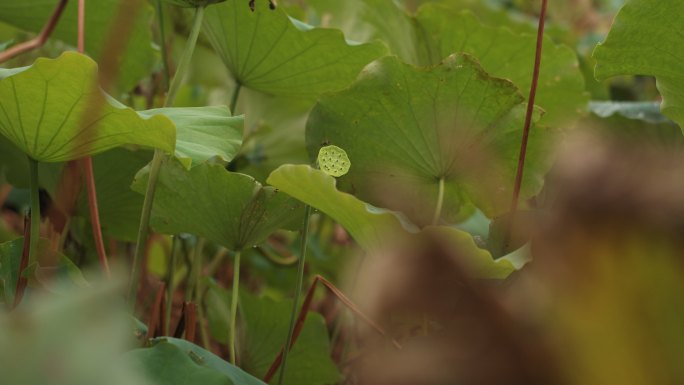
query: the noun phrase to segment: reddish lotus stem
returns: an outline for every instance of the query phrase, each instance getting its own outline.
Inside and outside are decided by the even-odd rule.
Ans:
[[[527,109],[525,118],[524,127],[517,168],[512,199],[510,212],[513,216],[517,212],[526,156],[528,142],[538,83],[539,74],[541,65],[541,58],[543,42],[545,21],[548,0],[542,0],[541,10],[539,20],[537,34],[535,57],[532,82],[530,88]],[[509,224],[506,237],[506,243],[507,245],[512,225]]]
[[[31,50],[41,47],[51,35],[59,20],[67,4],[68,0],[61,0],[55,8],[50,18],[45,26],[38,36],[30,40],[15,46],[1,53],[0,54],[0,64],[18,55]]]
[[[196,303],[188,302],[185,307],[185,332],[184,337],[188,342],[194,343],[195,339],[197,319],[197,314]]]
[[[22,299],[25,288],[27,284],[27,279],[23,277],[23,273],[27,266],[28,266],[31,235],[31,215],[27,215],[24,220],[24,240],[22,252],[22,255],[18,272],[18,277],[15,289],[15,294],[14,301],[12,305],[12,309],[16,308]]]
[[[13,188],[13,186],[9,184],[5,184],[5,185],[0,186],[0,208],[3,206]]]
[[[85,51],[85,0],[79,0],[78,7],[78,53],[84,53]]]
[[[152,338],[156,336],[156,332],[158,328],[162,328],[162,335],[165,335],[164,326],[164,322],[161,322],[164,312],[162,308],[164,303],[164,296],[166,287],[164,282],[161,282],[157,290],[156,296],[151,309],[149,318],[148,323],[148,329],[146,339]]]
[[[91,157],[86,157],[82,160],[85,173],[87,192],[92,230],[99,261],[103,272],[108,279],[111,278],[111,274],[106,254],[103,236],[101,231],[101,227],[97,199],[92,159]]]
[[[182,302],[181,305],[180,316],[176,325],[176,327],[174,330],[173,337],[176,338],[182,338],[185,328],[185,323],[186,313],[185,309],[187,304],[187,302]]]
[[[108,262],[101,228],[95,181],[93,168],[92,157],[86,157],[82,160],[85,173],[85,178],[87,189],[88,201],[92,230],[99,261],[103,272],[107,279],[111,278],[111,274]],[[85,53],[85,0],[78,0],[78,52],[82,54]]]
[[[295,343],[303,328],[306,317],[312,302],[317,283],[321,283],[329,290],[345,305],[357,316],[365,322],[380,334],[387,338],[387,333],[376,323],[368,317],[347,297],[336,287],[326,279],[320,275],[316,275],[313,282],[309,288],[302,304],[300,312],[296,321],[293,336],[291,350]],[[284,347],[282,347],[268,371],[264,377],[264,382],[269,383],[278,370],[282,362]],[[401,345],[396,340],[392,339],[392,343],[397,349],[401,349]]]

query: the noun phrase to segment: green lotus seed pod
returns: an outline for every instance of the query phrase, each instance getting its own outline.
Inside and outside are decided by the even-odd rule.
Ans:
[[[351,164],[346,152],[342,148],[332,145],[321,147],[317,158],[320,169],[327,174],[335,177],[339,177],[345,175],[349,171]]]
[[[227,0],[163,0],[169,3],[177,6],[184,7],[197,8],[203,6],[207,6],[211,4],[218,3],[226,1]]]

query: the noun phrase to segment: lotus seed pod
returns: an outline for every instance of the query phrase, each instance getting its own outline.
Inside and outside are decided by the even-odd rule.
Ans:
[[[351,164],[346,152],[342,148],[332,145],[321,147],[317,158],[320,169],[327,174],[335,177],[339,177],[345,175],[349,171]]]

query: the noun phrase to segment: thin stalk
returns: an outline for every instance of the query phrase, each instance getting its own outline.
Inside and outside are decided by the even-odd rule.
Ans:
[[[441,211],[442,213],[445,185],[445,181],[443,176],[439,181],[439,185],[437,201],[432,221],[432,225],[437,225],[441,216]]]
[[[78,49],[79,53],[85,53],[85,0],[78,0]]]
[[[166,289],[165,284],[162,282],[156,292],[154,301],[151,308],[149,313],[148,324],[148,331],[146,336],[146,340],[154,337],[157,335],[164,335],[165,333],[164,325],[160,323],[163,300],[164,293]],[[162,329],[160,333],[157,333],[158,329]]]
[[[260,254],[265,257],[271,262],[279,266],[289,266],[297,262],[298,256],[292,254],[288,252],[288,255],[281,256],[279,253],[279,250],[272,250],[264,247],[258,246],[254,249]]]
[[[191,270],[187,278],[187,286],[185,296],[185,301],[190,302],[197,298],[196,294],[199,290],[199,286],[203,261],[203,250],[205,241],[204,238],[198,237],[193,256]]]
[[[59,21],[68,2],[68,0],[60,0],[40,34],[33,39],[17,45],[0,53],[0,64],[18,55],[43,46],[52,33]]]
[[[355,315],[384,337],[391,338],[391,341],[395,348],[402,349],[401,345],[394,339],[390,337],[386,331],[382,327],[367,316],[340,290],[325,278],[320,275],[316,275],[311,285],[308,290],[295,323],[292,340],[292,344],[295,343],[303,328],[306,317],[311,307],[315,290],[319,282],[322,284]],[[283,362],[283,354],[285,350],[282,347],[263,379],[265,383],[270,383],[273,376]],[[293,349],[291,344],[290,349]]]
[[[161,54],[163,69],[164,89],[168,90],[168,88],[170,85],[170,74],[168,58],[168,54],[166,36],[165,29],[164,8],[161,0],[156,0],[156,11],[158,18],[159,27],[160,31],[160,44]]]
[[[82,162],[84,170],[87,190],[88,203],[92,229],[95,246],[101,268],[106,278],[111,278],[111,274],[105,249],[100,220],[92,159],[89,155],[88,157],[83,158]],[[85,0],[78,0],[78,9],[77,24],[78,32],[77,36],[78,46],[78,53],[85,54]]]
[[[165,330],[170,330],[170,323],[173,304],[173,296],[175,289],[174,282],[174,278],[175,268],[177,264],[178,250],[178,244],[179,242],[177,234],[176,236],[173,236],[172,243],[172,247],[169,264],[168,265],[168,271],[166,287],[167,291],[166,299],[166,303],[164,319],[165,325]]]
[[[305,214],[301,236],[301,248],[300,257],[298,262],[296,286],[291,313],[288,335],[284,346],[282,360],[282,365],[280,370],[277,384],[282,385],[284,380],[285,373],[289,351],[292,345],[297,315],[303,284],[306,256],[307,245],[309,225],[309,221],[311,213],[311,206],[307,205],[305,210]]]
[[[175,99],[176,95],[182,84],[187,73],[201,28],[204,15],[205,6],[196,8],[193,24],[186,46],[179,62],[173,79],[171,82],[165,103],[165,107],[171,107]]]
[[[540,70],[546,12],[547,6],[547,0],[541,0],[542,4],[539,19],[537,34],[536,47],[533,72],[533,76],[530,89],[521,145],[513,192],[510,212],[513,216],[518,209],[519,197],[523,176],[526,155],[530,128],[533,113]],[[510,226],[508,231],[510,234]]]
[[[41,222],[40,209],[39,188],[38,169],[38,162],[29,157],[30,179],[30,198],[31,208],[30,214],[31,218],[30,225],[29,260],[29,263],[33,263],[37,261],[38,247],[40,236],[40,226]]]
[[[351,286],[351,296],[355,296],[356,294],[359,277],[365,260],[366,256],[365,254],[361,254],[353,275],[353,280]],[[339,321],[337,322],[330,339],[331,343],[331,350],[334,349],[338,339],[341,334],[341,330],[343,325],[344,318],[348,311],[347,309],[343,309]]]
[[[29,246],[31,239],[31,232],[30,227],[32,230],[30,215],[24,218],[24,227],[23,231],[24,239],[20,263],[17,276],[18,276],[17,282],[15,288],[15,295],[13,304],[7,304],[12,309],[16,308],[22,300],[25,289],[27,285],[27,279],[23,276],[23,272],[29,264]]]
[[[137,241],[133,259],[131,278],[128,296],[129,304],[132,310],[135,305],[142,267],[143,257],[148,239],[148,230],[151,214],[152,205],[156,189],[156,182],[158,178],[164,154],[159,150],[155,150],[153,158],[151,163],[145,197],[143,203],[140,223],[137,236]]]
[[[84,168],[90,217],[93,236],[97,253],[101,268],[106,278],[111,278],[111,274],[105,249],[104,241],[102,233],[97,198],[96,186],[95,181],[92,159],[90,156],[83,158],[82,163]]]
[[[229,331],[229,336],[230,362],[235,365],[236,363],[236,332],[237,314],[239,298],[239,290],[240,268],[241,251],[237,251],[234,256],[233,279],[232,290],[231,307]]]
[[[203,296],[205,292],[204,286],[202,284],[202,270],[204,258],[202,253],[204,244],[204,239],[200,237],[201,246],[198,251],[198,260],[196,264],[195,274],[194,295],[194,302],[197,306],[197,319],[202,345],[205,349],[210,349],[209,337],[206,328],[204,327],[205,323],[205,315],[203,305]]]
[[[200,336],[202,342],[202,346],[207,350],[211,350],[209,335],[207,330],[205,326],[205,317],[204,308],[202,302],[197,302],[197,319]]]
[[[194,343],[195,339],[197,323],[197,305],[191,302],[186,302],[185,310],[184,337],[188,342]]]
[[[221,246],[212,258],[207,266],[206,271],[206,275],[209,277],[213,277],[214,275],[226,256],[229,255],[229,250]]]
[[[161,150],[156,149],[151,163],[146,191],[142,209],[141,217],[139,226],[135,251],[133,259],[131,278],[129,289],[129,299],[130,307],[134,308],[140,278],[141,266],[143,260],[142,256],[144,252],[149,232],[149,225],[154,198],[156,191],[156,187],[162,164],[166,156]],[[164,107],[169,107],[173,105],[178,90],[185,76],[196,45],[204,14],[204,7],[197,7],[192,29],[188,40],[167,95],[164,105]]]
[[[230,110],[232,115],[235,115],[240,92],[242,86],[240,82],[236,82],[236,85],[233,91],[230,104]]]

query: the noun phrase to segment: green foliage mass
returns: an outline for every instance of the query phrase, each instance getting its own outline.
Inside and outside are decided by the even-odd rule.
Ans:
[[[667,238],[681,230],[678,207],[659,211],[659,205],[680,204],[681,194],[662,195],[676,178],[684,141],[684,32],[684,1],[646,0],[550,3],[546,33],[537,41],[538,2],[525,0],[280,0],[277,5],[269,0],[86,0],[84,31],[78,27],[78,0],[0,0],[0,283],[0,383],[11,385],[55,384],[212,385],[325,385],[358,383],[364,362],[372,362],[371,374],[420,383],[471,383],[468,375],[485,364],[490,384],[499,373],[512,383],[557,383],[516,378],[517,369],[530,375],[558,369],[568,385],[678,383],[682,341],[681,267],[669,257],[682,251]],[[619,173],[597,173],[590,186],[564,186],[554,178],[607,158],[591,144],[576,150],[570,163],[564,150],[582,128],[610,143],[640,148],[640,161]],[[659,165],[603,204],[636,202],[619,215],[591,207],[593,196],[563,208],[563,198],[581,196],[587,190],[602,198],[614,185],[602,181],[618,176],[627,181],[655,153],[676,164]],[[22,44],[42,32],[51,16],[60,16],[44,40],[24,50]],[[419,381],[402,374],[413,369],[425,371]],[[328,284],[301,298],[314,281]],[[646,211],[646,226],[629,218]],[[607,163],[620,168],[628,161],[618,157]],[[585,218],[611,224],[609,232]],[[547,356],[550,364],[526,361]],[[653,301],[644,287],[662,295]],[[85,52],[74,51],[83,36]],[[562,350],[552,345],[567,336]],[[128,284],[128,307],[121,295]]]

